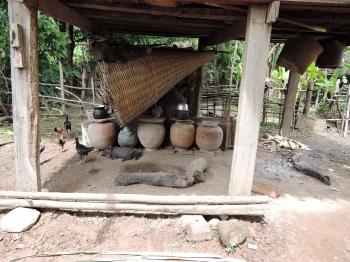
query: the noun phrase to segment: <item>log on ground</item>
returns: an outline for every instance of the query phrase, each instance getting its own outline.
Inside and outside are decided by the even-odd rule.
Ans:
[[[49,200],[36,200],[14,199],[0,199],[0,207],[9,207],[13,208],[18,207],[41,208],[50,208],[65,210],[94,211],[102,211],[118,213],[133,213],[156,214],[186,214],[209,215],[239,215],[262,216],[264,215],[266,208],[266,204],[238,205],[158,205],[136,204],[106,203],[76,202],[53,201]]]
[[[128,185],[141,183],[150,185],[170,187],[177,188],[186,188],[193,185],[194,181],[194,177],[188,177],[182,176],[161,172],[156,172],[152,173],[123,173],[117,176],[114,183],[120,184],[124,186]]]

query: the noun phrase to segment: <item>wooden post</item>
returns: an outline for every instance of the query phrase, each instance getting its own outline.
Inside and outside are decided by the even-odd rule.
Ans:
[[[63,102],[64,100],[65,98],[64,87],[63,70],[61,61],[59,61],[59,74],[60,80],[61,96]],[[63,103],[61,105],[61,109],[64,115],[66,112],[65,104]]]
[[[287,93],[284,105],[283,112],[282,121],[280,131],[279,133],[284,137],[289,137],[291,124],[295,110],[296,96],[300,79],[300,74],[296,72],[290,71],[288,84]]]
[[[195,91],[195,100],[194,107],[193,111],[194,117],[198,117],[202,115],[200,114],[201,108],[202,91],[203,87],[203,73],[204,67],[202,66],[197,69],[197,81]],[[198,45],[198,51],[201,51],[206,49],[206,47],[204,45],[204,40],[203,38],[199,38]]]
[[[312,80],[309,80],[307,86],[307,91],[306,95],[305,104],[303,112],[303,113],[306,117],[308,114],[309,109],[311,105],[312,94],[314,83]]]
[[[85,67],[83,67],[82,80],[82,87],[81,100],[83,101],[85,100],[86,90],[83,88],[86,88],[86,71]],[[85,109],[84,107],[84,103],[83,105],[80,109],[80,114],[83,114]]]
[[[95,104],[95,96],[94,83],[94,79],[95,78],[91,77],[91,84],[92,92],[93,100],[93,104]]]
[[[21,68],[15,66],[17,61],[14,61],[15,53],[19,51],[11,47],[11,68],[13,108],[14,146],[15,155],[16,177],[17,190],[22,191],[41,191],[41,184],[39,158],[39,143],[40,139],[39,130],[39,88],[38,43],[38,33],[37,10],[33,8],[29,8],[15,0],[8,0],[8,6],[9,22],[21,26],[22,33],[23,47],[22,45],[23,64]],[[15,40],[16,35],[10,32],[11,42]]]
[[[342,127],[343,137],[345,137],[347,136],[348,128],[349,128],[348,126],[350,111],[350,88],[348,88],[345,100],[344,107],[344,111],[342,123]]]
[[[250,4],[248,10],[244,53],[243,70],[240,90],[237,121],[235,135],[234,149],[228,195],[234,196],[235,195],[248,196],[251,194],[254,172],[257,148],[260,124],[260,117],[262,108],[263,98],[267,67],[267,60],[272,26],[265,23],[267,5],[263,4]]]

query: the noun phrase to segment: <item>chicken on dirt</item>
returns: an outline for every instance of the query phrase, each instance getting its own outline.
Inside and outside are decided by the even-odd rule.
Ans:
[[[67,133],[68,135],[68,133],[71,134],[71,123],[68,119],[68,114],[66,114],[66,121],[64,122],[64,126]],[[69,129],[69,133],[68,131]]]
[[[94,147],[87,147],[84,145],[79,143],[79,142],[78,138],[75,138],[76,142],[76,151],[78,152],[80,159],[79,165],[82,161],[85,162],[89,152],[93,151],[94,149]]]
[[[60,136],[58,143],[59,147],[59,151],[60,153],[63,149],[66,141],[64,139],[63,135],[60,135]]]
[[[63,128],[59,126],[57,127],[55,127],[54,130],[56,133],[56,135],[60,136],[63,130]]]

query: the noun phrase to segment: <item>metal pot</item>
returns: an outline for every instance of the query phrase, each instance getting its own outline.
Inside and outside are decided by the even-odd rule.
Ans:
[[[93,113],[93,118],[96,119],[103,119],[107,118],[107,111],[105,107],[107,106],[104,105],[97,105],[92,108],[94,108]]]

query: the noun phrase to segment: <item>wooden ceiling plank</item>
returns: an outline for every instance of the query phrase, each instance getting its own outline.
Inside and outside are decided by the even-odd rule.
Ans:
[[[228,25],[222,22],[208,20],[198,19],[180,19],[168,16],[164,17],[155,16],[142,14],[133,14],[121,12],[97,11],[90,10],[84,9],[78,9],[79,13],[86,17],[93,18],[97,18],[102,20],[106,19],[106,21],[115,20],[119,20],[124,19],[124,21],[132,23],[136,22],[145,23],[152,23],[156,26],[166,25],[171,26],[193,26],[210,27],[214,27],[220,29],[224,29]]]
[[[282,5],[284,3],[289,3],[300,4],[298,3],[307,4],[317,4],[321,5],[328,4],[340,4],[349,5],[349,0],[280,0]]]
[[[93,22],[87,18],[81,15],[77,12],[56,0],[44,1],[46,0],[16,0],[28,6],[37,8],[37,10],[62,21],[78,27],[84,30],[101,36],[105,38],[111,38],[111,33],[106,30]]]
[[[210,46],[215,45],[239,38],[245,35],[246,31],[246,19],[241,20],[235,24],[211,37],[208,37],[204,39],[204,45],[206,46]]]
[[[95,0],[68,0],[60,1],[72,7],[99,10],[110,11],[114,11],[134,13],[141,13],[155,15],[160,15],[177,16],[178,12],[175,8],[163,7],[158,6],[142,5],[122,3],[110,2],[103,2]]]

